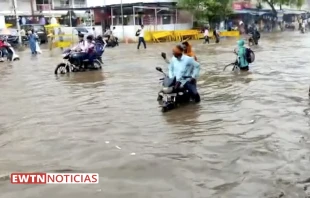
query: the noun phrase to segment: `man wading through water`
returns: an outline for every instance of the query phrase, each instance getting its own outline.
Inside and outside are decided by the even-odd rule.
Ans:
[[[138,42],[137,50],[138,48],[139,50],[139,48],[141,44],[142,43],[143,43],[145,50],[146,48],[146,44],[144,38],[144,25],[141,25],[141,28],[137,30],[139,31],[136,32],[136,36],[139,37]]]

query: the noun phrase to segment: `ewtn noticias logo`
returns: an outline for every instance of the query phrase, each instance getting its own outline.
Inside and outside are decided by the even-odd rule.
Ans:
[[[10,178],[11,183],[14,184],[98,184],[99,182],[99,174],[97,173],[11,173]]]

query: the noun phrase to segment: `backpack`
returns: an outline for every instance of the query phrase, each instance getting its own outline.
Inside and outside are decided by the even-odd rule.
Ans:
[[[248,63],[253,63],[255,60],[255,55],[253,51],[249,48],[246,48],[245,53],[245,57]]]
[[[103,54],[104,50],[103,45],[100,43],[96,43],[95,45],[95,49],[96,53],[100,56]]]

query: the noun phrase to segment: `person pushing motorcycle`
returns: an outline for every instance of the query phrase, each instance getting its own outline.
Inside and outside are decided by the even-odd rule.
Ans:
[[[173,56],[170,62],[169,67],[169,78],[174,78],[175,76],[177,81],[175,89],[182,87],[189,91],[189,93],[192,98],[196,102],[200,102],[200,96],[197,90],[197,85],[196,80],[199,76],[200,66],[200,64],[194,60],[194,58],[184,54],[184,47],[180,45],[178,45],[173,48]]]

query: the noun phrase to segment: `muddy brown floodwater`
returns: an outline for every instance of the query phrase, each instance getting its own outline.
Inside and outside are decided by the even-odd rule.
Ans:
[[[62,60],[56,49],[52,58],[47,52],[32,58],[28,52],[21,53],[21,60],[11,65],[0,63],[0,175],[0,198],[7,198],[103,198],[238,198],[285,197],[289,198],[306,197],[305,184],[297,183],[310,177],[310,143],[309,139],[310,107],[307,93],[310,80],[310,35],[295,32],[263,36],[259,46],[254,48],[256,60],[251,69],[253,73],[245,75],[236,75],[227,70],[223,72],[223,66],[235,58],[232,52],[237,40],[224,41],[218,45],[204,45],[197,41],[192,42],[202,68],[198,86],[203,100],[197,105],[190,105],[162,114],[156,100],[161,74],[155,70],[156,65],[168,69],[159,55],[161,51],[171,52],[172,43],[148,45],[148,49],[137,51],[135,45],[123,45],[114,49],[108,49],[104,55],[105,66],[102,71],[75,73],[58,77],[53,74],[54,67]],[[11,172],[42,172],[95,172],[100,174],[100,183],[93,185],[11,185],[7,176]]]

